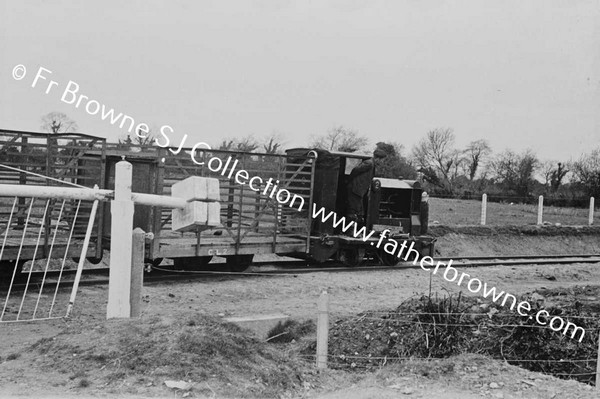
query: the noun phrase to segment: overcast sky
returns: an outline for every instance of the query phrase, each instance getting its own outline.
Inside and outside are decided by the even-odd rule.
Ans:
[[[293,1],[273,0],[251,1],[18,1],[0,0],[0,128],[39,131],[41,116],[52,111],[64,112],[77,122],[81,132],[115,139],[126,132],[95,115],[60,100],[69,79],[79,84],[81,94],[155,127],[171,125],[173,142],[187,133],[193,141],[218,142],[220,138],[253,134],[260,136],[279,131],[288,147],[308,145],[310,135],[321,134],[337,124],[356,129],[375,141],[397,141],[408,149],[430,129],[444,126],[454,129],[459,147],[479,138],[488,138],[494,151],[534,149],[542,159],[569,159],[600,145],[600,2],[596,0],[564,1],[357,1]],[[30,87],[38,67],[49,69],[48,79]],[[18,63],[28,68],[24,79],[17,81],[11,74]],[[55,80],[58,85],[45,95],[48,80]]]

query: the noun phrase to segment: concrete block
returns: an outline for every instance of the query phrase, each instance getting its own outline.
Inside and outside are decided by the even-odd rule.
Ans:
[[[207,225],[210,226],[217,227],[215,226],[220,226],[220,222],[221,204],[218,202],[210,202],[206,204],[208,204],[208,208]]]
[[[248,329],[254,332],[256,336],[260,339],[266,340],[268,337],[268,332],[280,322],[284,322],[289,319],[289,315],[277,314],[271,314],[269,315],[255,315],[240,317],[230,317],[224,318],[224,321],[236,324],[237,325],[242,328]]]
[[[172,214],[172,230],[177,231],[182,231],[191,230],[198,226],[206,226],[208,219],[208,202],[188,202],[184,209],[173,209]]]
[[[186,199],[188,202],[193,201],[219,201],[220,199],[219,180],[215,178],[211,178],[196,176],[192,176],[172,185],[171,192],[172,196]]]
[[[171,196],[181,198],[187,201],[185,208],[181,209],[173,209],[172,214],[172,231],[179,231],[194,230],[197,226],[212,227],[220,226],[220,204],[218,201],[220,197],[219,183],[218,179],[193,176],[172,185],[171,190]]]

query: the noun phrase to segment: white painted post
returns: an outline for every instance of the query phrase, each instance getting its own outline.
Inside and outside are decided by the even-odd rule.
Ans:
[[[591,225],[593,224],[594,212],[595,204],[594,206],[595,199],[594,197],[590,197],[589,215],[588,220],[588,224]],[[597,385],[598,387],[598,384]]]
[[[327,368],[328,352],[328,340],[329,318],[329,299],[327,291],[323,291],[319,297],[318,308],[317,335],[317,346],[316,367],[322,369]]]
[[[117,163],[115,169],[115,190],[114,199],[111,203],[111,233],[110,256],[109,286],[107,312],[107,319],[114,318],[127,318],[131,316],[130,309],[131,265],[132,255],[133,235],[132,231],[133,225],[134,204],[131,197],[132,175],[132,165],[124,160]]]
[[[544,196],[540,195],[538,201],[538,213],[537,224],[540,225],[543,223],[543,197]]]
[[[482,196],[482,201],[481,216],[481,220],[480,224],[483,225],[487,224],[486,223],[486,218],[487,198],[487,194],[484,193]]]
[[[130,299],[131,317],[139,317],[141,313],[141,300],[143,284],[144,261],[145,255],[145,232],[139,227],[133,231],[133,248],[131,256],[132,261],[131,268],[131,286]]]

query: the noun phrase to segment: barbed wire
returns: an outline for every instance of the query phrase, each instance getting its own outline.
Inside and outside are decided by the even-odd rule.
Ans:
[[[492,328],[516,327],[533,328],[539,328],[544,329],[549,328],[549,325],[539,325],[517,324],[489,324],[483,323],[477,324],[465,323],[461,323],[453,324],[455,323],[432,322],[427,322],[416,320],[403,320],[395,319],[395,321],[405,324],[412,324],[431,325],[443,327],[443,326],[452,327],[477,327],[484,326]],[[600,331],[600,326],[595,328],[589,328],[585,331]],[[372,318],[366,317],[361,320],[382,320],[378,318]],[[559,330],[555,330],[558,332]]]
[[[385,318],[376,318],[379,320],[387,320],[391,319],[396,316],[405,316],[428,315],[451,315],[474,316],[482,316],[505,317],[527,317],[519,315],[507,313],[500,313],[500,312],[491,314],[489,313],[465,313],[431,312],[414,312],[404,313],[405,312],[390,313],[396,311],[394,310],[387,311],[383,310],[381,311],[370,311],[364,312],[364,315],[377,314],[388,315],[391,317]],[[588,316],[579,316],[569,316],[569,318],[576,318],[589,319],[600,320],[600,317]]]
[[[450,358],[437,357],[423,358],[407,356],[409,357],[378,356],[363,356],[359,355],[331,354],[327,354],[328,359],[342,360],[346,359],[367,360],[397,360],[412,361],[416,360],[421,361],[436,361],[447,360]],[[548,359],[550,360],[532,359],[516,359],[492,358],[495,360],[507,362],[518,362],[541,363],[585,363],[583,362],[594,363],[598,362],[596,358],[580,359],[568,360],[564,359],[556,360]],[[299,357],[316,359],[317,355],[300,354]]]

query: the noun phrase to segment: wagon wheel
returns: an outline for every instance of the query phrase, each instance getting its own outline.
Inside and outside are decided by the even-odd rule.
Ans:
[[[212,258],[212,256],[202,256],[198,257],[186,257],[174,258],[173,262],[175,269],[185,270],[190,271],[206,271],[210,269],[208,265]]]
[[[227,266],[231,272],[243,272],[248,269],[248,268],[252,263],[254,255],[235,255],[231,256],[226,256],[226,262]]]
[[[340,255],[339,259],[344,265],[352,267],[356,267],[361,264],[364,257],[364,250],[356,248],[348,248],[340,250]]]
[[[400,259],[396,256],[392,254],[390,254],[383,250],[379,250],[379,256],[381,260],[382,263],[387,266],[394,266],[398,264]]]
[[[22,274],[23,267],[26,261],[20,261],[15,265],[14,259],[9,261],[0,261],[0,285],[5,286],[10,285],[15,267],[16,269],[15,277],[14,281],[16,282],[19,281],[23,277]]]

